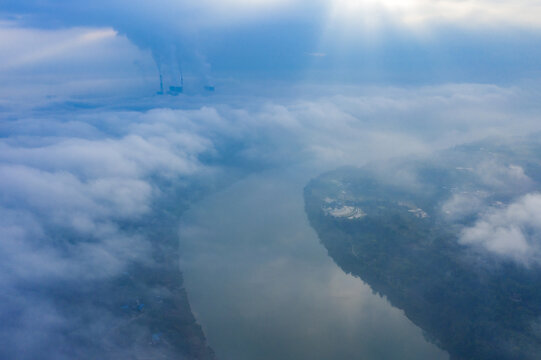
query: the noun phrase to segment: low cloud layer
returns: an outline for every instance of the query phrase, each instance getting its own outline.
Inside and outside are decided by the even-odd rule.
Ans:
[[[344,96],[308,94],[294,99],[238,97],[219,103],[220,98],[196,99],[201,104],[191,109],[178,109],[174,103],[146,110],[82,109],[54,112],[14,106],[9,119],[0,124],[0,223],[2,238],[0,245],[0,285],[3,290],[2,335],[11,341],[1,349],[8,358],[26,348],[29,360],[46,344],[63,349],[63,332],[86,320],[68,318],[57,306],[53,289],[59,285],[76,281],[79,286],[120,275],[131,261],[151,262],[152,242],[143,234],[125,230],[124,223],[143,223],[155,215],[154,201],[163,193],[162,183],[190,183],[231,168],[247,172],[276,167],[307,166],[315,172],[329,170],[342,165],[359,165],[405,155],[430,155],[434,150],[484,137],[489,119],[493,119],[490,126],[494,135],[530,132],[538,129],[538,124],[530,119],[529,111],[536,106],[518,95],[520,90],[466,85],[414,89],[384,88],[344,90]],[[511,207],[503,214],[489,215],[464,235],[463,240],[522,260],[534,245],[528,238],[516,246],[482,240],[494,234],[520,235],[516,229],[535,220],[514,216],[515,208],[525,207],[532,213],[540,197],[536,195]],[[107,325],[111,315],[87,304],[83,313],[93,319],[84,335],[94,339]],[[505,181],[529,182],[517,166],[493,170]],[[508,97],[522,99],[527,106],[520,112],[505,103]],[[521,121],[520,129],[509,124],[501,110]],[[37,331],[43,335],[27,340],[26,336]],[[496,182],[486,186],[501,186]]]
[[[153,262],[152,253],[153,244],[145,233],[131,231],[127,224],[145,224],[153,214],[152,206],[163,190],[156,184],[160,181],[177,181],[201,173],[205,168],[197,158],[201,153],[213,150],[211,142],[191,132],[174,129],[165,122],[143,115],[136,124],[115,122],[114,115],[103,112],[89,116],[96,121],[77,119],[68,122],[50,115],[45,119],[22,119],[3,123],[13,131],[1,139],[0,180],[0,270],[1,301],[4,305],[0,313],[2,324],[0,331],[3,339],[0,357],[30,359],[43,356],[38,354],[46,348],[49,353],[46,358],[90,357],[94,355],[81,353],[88,345],[77,345],[65,338],[65,332],[84,339],[101,339],[103,330],[109,331],[113,317],[105,307],[73,300],[66,308],[78,307],[77,314],[70,317],[68,309],[58,307],[69,288],[83,292],[97,282],[117,277],[126,271],[129,264]],[[42,122],[51,125],[35,133],[26,130],[28,124],[37,125]],[[136,114],[123,114],[127,120]]]
[[[501,258],[515,261],[527,265],[539,264],[541,260],[541,193],[531,193],[502,208],[488,208],[483,216],[471,227],[465,228],[462,232],[460,240],[461,243],[496,255]]]
[[[27,268],[34,267],[41,276],[65,274],[72,276],[71,266],[83,273],[97,275],[91,268],[100,268],[106,274],[122,271],[123,257],[139,256],[138,252],[124,254],[121,249],[127,244],[144,256],[146,246],[143,239],[125,237],[116,222],[143,218],[150,214],[152,201],[161,193],[155,179],[174,179],[198,174],[225,163],[234,166],[287,166],[306,162],[322,171],[343,165],[360,165],[404,155],[427,155],[435,150],[485,137],[487,133],[486,121],[492,118],[493,136],[539,130],[527,113],[508,113],[523,119],[521,129],[510,126],[500,111],[505,108],[501,100],[516,95],[514,90],[471,86],[413,89],[372,89],[372,93],[299,99],[282,103],[256,100],[249,109],[222,103],[191,110],[161,108],[145,111],[82,111],[54,116],[45,114],[4,122],[0,130],[4,134],[0,144],[0,189],[4,219],[12,219],[3,224],[5,232],[15,239],[2,243],[3,248],[5,273],[28,277]],[[519,166],[500,166],[486,162],[478,171],[487,186],[498,188],[512,186],[528,189],[530,181]],[[92,237],[94,241],[68,247],[65,254],[57,253],[47,229],[75,232],[83,237]],[[466,205],[458,196],[446,205],[448,211],[472,210],[471,197]],[[84,260],[78,257],[93,253],[94,249],[103,253]],[[111,259],[109,266],[99,266],[102,259]],[[63,264],[59,269],[50,269],[51,264]],[[215,165],[205,165],[200,158],[206,159]],[[25,263],[26,252],[33,252]],[[36,263],[35,256],[43,260]]]

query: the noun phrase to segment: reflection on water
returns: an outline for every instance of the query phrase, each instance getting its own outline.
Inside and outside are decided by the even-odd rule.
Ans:
[[[372,293],[371,289],[360,280],[342,272],[331,260],[308,223],[303,206],[302,190],[310,176],[289,171],[278,175],[268,173],[250,177],[221,192],[216,194],[197,204],[187,213],[181,225],[182,268],[192,308],[207,336],[210,345],[221,360],[302,359],[448,359],[447,354],[425,340],[420,329],[414,326],[400,310],[394,308],[384,299]]]

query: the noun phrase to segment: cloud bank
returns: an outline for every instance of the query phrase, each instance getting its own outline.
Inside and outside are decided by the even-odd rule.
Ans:
[[[1,301],[4,305],[0,312],[2,343],[0,357],[26,359],[39,358],[94,358],[92,342],[108,341],[104,335],[110,333],[116,321],[112,306],[100,305],[90,298],[76,299],[88,289],[101,288],[95,284],[119,277],[134,263],[156,265],[153,256],[155,245],[147,233],[133,230],[134,224],[141,229],[155,214],[154,203],[164,190],[157,183],[172,181],[182,184],[182,179],[201,173],[205,168],[197,158],[201,153],[212,150],[212,143],[196,134],[181,130],[177,131],[166,122],[143,116],[136,124],[115,122],[114,115],[129,119],[136,114],[113,114],[99,113],[91,116],[97,123],[77,119],[67,122],[53,116],[43,120],[51,126],[33,134],[25,131],[29,123],[40,124],[43,119],[27,119],[3,123],[15,131],[0,140],[1,154],[0,165],[0,270]],[[106,132],[99,126],[105,122],[113,128]],[[98,346],[109,346],[109,354],[116,345],[104,343]],[[82,131],[73,131],[76,122]],[[73,296],[66,303],[65,296]],[[125,352],[117,356],[129,356]],[[137,356],[145,353],[142,349]]]
[[[537,193],[529,193],[503,208],[489,208],[481,218],[476,222],[474,226],[465,228],[462,232],[460,240],[462,244],[481,249],[505,259],[512,260],[522,264],[531,265],[540,263],[541,259],[541,195]]]
[[[178,104],[141,110],[98,108],[52,111],[50,107],[43,109],[14,105],[9,112],[10,116],[0,124],[0,224],[2,236],[0,246],[2,301],[5,305],[0,312],[2,338],[11,340],[0,348],[6,358],[21,354],[18,358],[33,358],[44,348],[50,348],[51,358],[62,358],[64,349],[75,346],[64,334],[88,323],[78,334],[85,339],[100,339],[100,334],[113,322],[114,316],[93,303],[80,305],[84,318],[71,319],[58,301],[61,288],[75,284],[84,287],[122,275],[131,262],[156,263],[152,256],[154,242],[147,234],[132,230],[160,215],[154,203],[165,194],[169,196],[168,184],[182,187],[168,202],[181,203],[191,196],[182,186],[236,171],[247,172],[276,167],[304,166],[319,172],[345,165],[360,165],[404,155],[430,155],[434,150],[485,137],[489,123],[492,135],[524,134],[540,129],[532,114],[538,105],[517,89],[488,86],[454,85],[409,89],[392,88],[342,89],[343,95],[308,94],[291,99],[242,97],[222,101],[194,98],[199,104],[190,108],[178,108]],[[529,226],[535,217],[520,218],[513,214],[516,207],[526,207],[532,214],[539,199],[537,195],[520,202],[507,213],[490,215],[463,239],[485,245],[480,236],[504,233],[518,236],[516,229],[525,224]],[[529,183],[517,166],[492,169],[502,180]],[[522,257],[526,250],[498,244],[490,247]],[[507,120],[510,116],[521,122],[520,129]],[[515,98],[525,105],[517,112]],[[491,182],[487,186],[500,187],[499,182]]]

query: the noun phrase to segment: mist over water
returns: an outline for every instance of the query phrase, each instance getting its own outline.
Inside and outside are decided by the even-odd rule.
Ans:
[[[185,216],[180,227],[181,251],[181,263],[192,308],[217,356],[222,360],[275,359],[449,359],[447,354],[425,340],[420,329],[411,323],[400,310],[394,308],[383,298],[373,293],[369,286],[338,268],[327,254],[307,220],[302,195],[303,187],[315,171],[297,167],[252,175],[196,204]]]

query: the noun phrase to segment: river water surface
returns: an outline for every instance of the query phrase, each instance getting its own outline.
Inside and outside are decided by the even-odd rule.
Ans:
[[[448,359],[447,354],[423,338],[422,331],[407,319],[402,311],[391,306],[386,299],[377,295],[361,280],[344,273],[331,259],[308,222],[304,211],[303,188],[313,174],[305,171],[284,170],[252,175],[194,205],[184,217],[181,227],[182,268],[189,297],[194,313],[204,330],[210,345],[220,360],[236,360],[401,359],[429,360]]]

